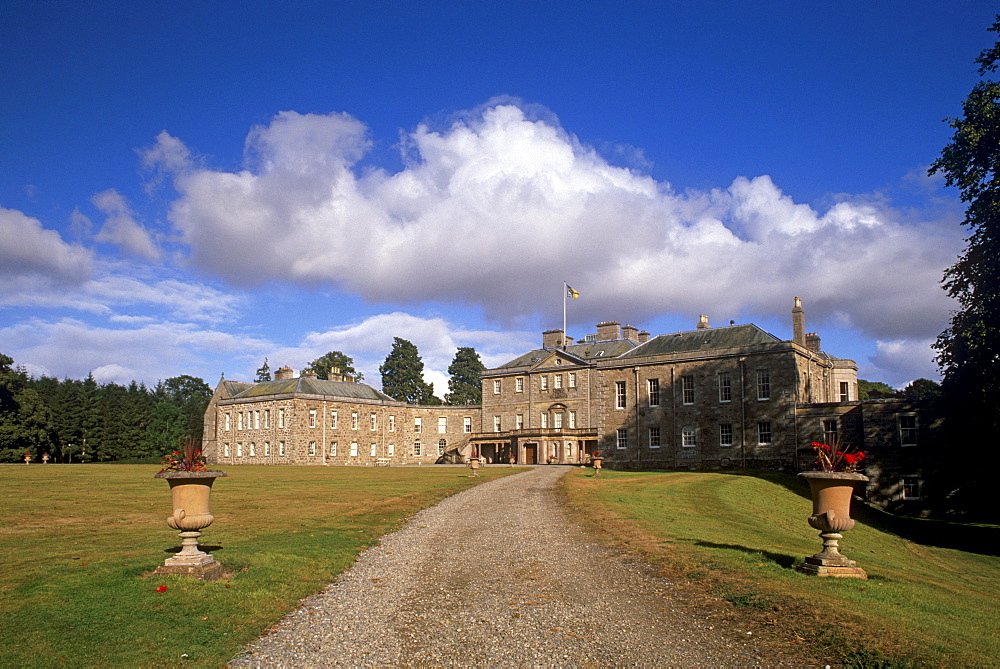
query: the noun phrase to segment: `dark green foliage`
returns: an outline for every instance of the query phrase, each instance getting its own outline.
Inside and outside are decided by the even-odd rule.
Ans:
[[[392,350],[379,370],[382,377],[382,391],[397,400],[416,404],[433,405],[441,405],[441,400],[433,395],[433,386],[424,382],[423,377],[424,365],[414,344],[404,339],[394,337]]]
[[[330,351],[316,360],[312,361],[307,369],[314,371],[319,379],[328,379],[332,369],[339,370],[339,374],[352,377],[357,381],[362,381],[364,377],[362,373],[358,372],[353,365],[353,359],[340,351]]]
[[[930,174],[943,173],[947,185],[957,187],[967,207],[963,223],[970,231],[966,249],[955,264],[945,271],[943,284],[947,292],[960,306],[936,341],[937,361],[943,373],[944,418],[942,435],[950,450],[961,448],[964,457],[973,461],[988,461],[990,444],[1000,425],[1000,316],[1000,150],[1000,83],[985,77],[1000,65],[1000,41],[991,48],[983,51],[977,59],[981,81],[975,85],[963,105],[963,117],[946,119],[954,131],[951,141],[930,168]],[[972,472],[941,462],[940,475],[954,478],[941,495],[949,499],[950,510],[960,511],[980,508],[990,487],[982,478],[987,467],[974,468]],[[989,30],[1000,33],[999,17]]]
[[[268,360],[266,357],[263,365],[257,370],[255,380],[258,383],[270,381],[272,380],[272,375],[268,364]]]
[[[869,381],[859,378],[858,383],[859,400],[863,400],[894,397],[898,394],[896,389],[883,382],[877,381]]]
[[[912,382],[901,391],[902,396],[908,401],[919,402],[937,399],[941,396],[941,385],[933,380],[922,378],[918,378]]]
[[[449,405],[475,405],[481,403],[481,385],[480,376],[485,368],[477,352],[471,347],[459,347],[454,358],[447,371],[450,377],[449,382],[449,393],[445,399]]]
[[[49,453],[52,462],[115,461],[126,459],[156,457],[176,449],[181,438],[190,435],[200,442],[203,426],[203,416],[212,390],[200,379],[188,376],[175,377],[159,383],[154,392],[133,381],[127,387],[113,383],[98,384],[91,374],[84,381],[69,379],[61,381],[50,377],[31,378],[21,369],[14,368],[12,359],[0,353],[0,462],[21,462],[26,452],[31,452],[34,462],[39,462],[43,453]]]

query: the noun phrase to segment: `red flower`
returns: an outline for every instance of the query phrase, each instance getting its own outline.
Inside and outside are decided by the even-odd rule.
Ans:
[[[161,593],[168,591],[168,587],[164,585],[161,585],[156,588],[156,592]]]

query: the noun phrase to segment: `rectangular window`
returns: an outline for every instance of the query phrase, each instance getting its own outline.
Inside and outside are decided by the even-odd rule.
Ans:
[[[352,412],[351,417],[351,430],[358,430],[359,426],[359,416],[358,412]]]
[[[239,430],[243,430],[243,413],[238,411],[237,416],[237,429]]]
[[[548,376],[543,374],[540,378],[540,389],[543,390],[547,390],[548,388]]]
[[[769,369],[757,369],[756,374],[757,400],[766,400],[770,399],[771,393]]]
[[[553,415],[553,428],[557,429],[561,429],[563,426],[563,412],[555,412]]]
[[[771,423],[767,421],[762,421],[757,423],[758,429],[758,445],[770,445],[772,442],[772,432]]]
[[[902,446],[915,446],[917,443],[917,420],[916,416],[899,416],[900,442]]]
[[[247,411],[246,426],[248,430],[253,429],[253,411]]]
[[[377,453],[377,446],[375,443],[371,443],[370,446],[370,457],[372,458],[376,457]]]
[[[502,385],[500,379],[497,379],[493,381],[493,393],[496,394],[501,394]]]
[[[837,420],[823,420],[823,435],[824,443],[831,445],[836,445],[838,442],[838,424]]]
[[[649,406],[654,407],[660,405],[659,386],[659,379],[648,379],[647,382],[648,400]]]
[[[266,456],[270,456],[271,454],[271,450],[270,443],[268,442],[264,442],[264,455]]]
[[[255,442],[251,442],[249,445],[249,455],[252,457],[256,456],[256,451]]]
[[[627,433],[627,429],[621,428],[616,430],[616,449],[621,450],[627,449],[628,445]]]
[[[285,456],[285,442],[283,441],[279,441],[279,456]]]
[[[414,441],[413,446],[413,456],[420,456],[422,453],[422,445],[420,439]]]
[[[438,433],[443,434],[447,433],[447,417],[438,417]]]
[[[690,375],[685,375],[681,377],[682,385],[682,400],[683,404],[688,405],[694,404],[695,400],[695,396],[694,377]]]
[[[257,410],[253,413],[255,414],[255,419],[254,423],[256,428],[260,429],[261,425],[260,416],[260,412],[261,411]]]
[[[494,416],[494,421],[493,419],[494,427],[494,431],[496,432],[500,432],[501,430],[501,417],[499,416]]]
[[[338,442],[335,441],[330,443],[329,448],[329,455],[336,458],[338,449]]]
[[[331,411],[330,421],[331,429],[338,429],[338,411]]]
[[[577,427],[576,416],[576,411],[572,410],[568,412],[568,426],[570,429],[574,429]]]
[[[849,401],[849,387],[850,387],[848,382],[840,382],[839,386],[840,388],[840,401],[845,402]]]
[[[230,447],[229,443],[225,443],[224,446],[224,457],[230,457]]]
[[[541,426],[544,429],[548,427],[548,414],[544,412],[540,414]]]
[[[358,455],[358,446],[357,442],[351,442],[350,446],[350,450],[349,453],[351,457],[357,457]]]
[[[649,449],[659,449],[661,445],[660,436],[660,427],[648,427],[648,433]]]
[[[224,419],[224,430],[226,431],[230,431],[231,427],[231,414],[226,413]]]
[[[463,417],[463,429],[464,433],[472,433],[472,417]]]
[[[264,413],[264,428],[269,430],[270,426],[270,413],[271,413],[269,409],[267,409]]]
[[[516,421],[515,425],[518,430],[524,429],[524,419],[523,414],[516,414]]]
[[[242,443],[237,443],[236,450],[236,456],[238,457],[242,457],[243,453],[243,447]]]
[[[281,408],[283,409],[279,409],[279,428],[286,428],[285,417],[285,409]]]
[[[554,376],[554,389],[561,389],[563,386],[563,378],[561,374],[559,374]]]
[[[414,417],[414,426],[413,431],[416,433],[422,433],[422,417]]]
[[[387,454],[390,458],[394,456],[395,449],[394,444],[388,444],[387,447]],[[416,453],[417,456],[420,453]]]
[[[316,428],[316,409],[310,409],[308,413],[308,424],[309,428]]]
[[[921,499],[920,488],[920,480],[918,476],[904,476],[902,480],[902,498],[905,500],[917,500]]]
[[[389,415],[388,420],[388,431],[390,432],[394,432],[395,430],[395,416],[393,415]]]
[[[446,448],[447,443],[445,439],[440,439],[438,442],[438,456],[444,455]]]
[[[519,393],[523,392],[524,386],[524,381],[523,377],[517,377],[515,380],[515,391]]]
[[[687,448],[693,448],[697,446],[696,428],[693,426],[686,426],[682,428],[682,447]]]
[[[722,447],[728,447],[733,445],[733,427],[731,423],[723,423],[719,425],[719,445]]]
[[[317,453],[317,449],[316,442],[314,441],[310,441],[312,442],[309,442],[308,450],[308,454],[311,456],[315,456]]]
[[[370,413],[370,431],[377,431],[377,413]]]
[[[617,409],[622,409],[626,408],[627,399],[626,388],[626,382],[622,381],[617,381],[615,384],[615,405]]]
[[[577,375],[574,371],[568,374],[568,388],[576,388],[577,384]]]
[[[731,402],[733,399],[733,379],[729,376],[729,372],[724,372],[719,375],[719,402]]]

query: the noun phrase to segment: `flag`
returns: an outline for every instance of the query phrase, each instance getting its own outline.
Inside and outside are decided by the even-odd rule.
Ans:
[[[575,299],[579,298],[579,293],[571,287],[567,285],[567,296],[572,298]]]

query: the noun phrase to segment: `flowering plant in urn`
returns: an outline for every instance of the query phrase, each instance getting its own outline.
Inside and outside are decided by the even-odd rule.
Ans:
[[[857,472],[859,467],[866,457],[865,453],[861,451],[852,452],[848,449],[841,449],[836,440],[833,446],[814,441],[810,443],[816,454],[815,466],[818,471],[831,472]]]
[[[207,471],[206,461],[200,449],[196,448],[194,437],[187,437],[184,442],[182,451],[175,451],[169,454],[165,455],[161,464],[162,468],[160,473],[171,471],[183,471],[194,472]]]

